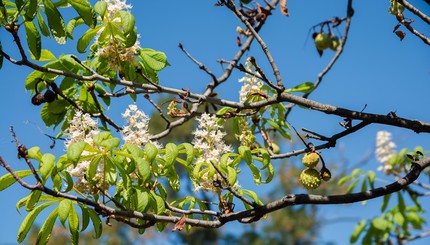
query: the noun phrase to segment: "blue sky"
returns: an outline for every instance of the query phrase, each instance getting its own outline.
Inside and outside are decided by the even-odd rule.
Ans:
[[[430,122],[430,109],[427,98],[430,87],[430,49],[422,41],[405,30],[407,35],[401,43],[391,30],[397,23],[394,17],[388,14],[389,1],[360,0],[353,3],[355,13],[345,51],[330,73],[326,75],[322,84],[310,97],[314,100],[354,110],[360,110],[366,105],[366,112],[385,114],[393,110],[402,117]],[[222,73],[222,67],[217,63],[217,59],[232,59],[237,50],[235,28],[241,23],[225,8],[213,6],[216,1],[156,1],[128,0],[132,4],[142,47],[148,47],[165,52],[171,65],[160,73],[160,83],[177,88],[190,88],[196,92],[202,91],[211,79],[189,60],[178,48],[179,41],[196,58],[218,75]],[[320,58],[316,52],[312,40],[308,35],[311,26],[335,16],[344,17],[346,10],[346,1],[288,1],[291,17],[285,17],[276,10],[260,33],[267,44],[278,65],[286,86],[291,87],[306,81],[315,81],[318,74],[326,65],[334,53],[329,51]],[[38,144],[44,152],[49,152],[50,141],[38,130],[55,135],[55,131],[45,127],[39,116],[40,109],[30,103],[31,96],[24,88],[25,77],[32,71],[27,68],[14,66],[5,60],[0,74],[3,91],[3,101],[0,105],[2,116],[0,123],[0,154],[15,169],[25,168],[24,163],[16,160],[16,149],[9,132],[9,126],[13,125],[22,143],[30,147]],[[408,130],[382,125],[372,125],[353,135],[342,139],[336,148],[323,151],[326,160],[339,164],[342,157],[348,158],[347,164],[352,165],[374,150],[375,136],[378,129],[392,132],[399,150],[404,147],[413,148],[418,145],[430,150],[429,134],[416,134]],[[0,207],[3,211],[0,233],[0,244],[14,244],[19,225],[23,218],[15,210],[15,203],[29,192],[17,185],[0,193]],[[338,125],[339,118],[308,110],[295,108],[289,120],[298,128],[304,127],[329,136],[342,130]],[[379,215],[380,200],[372,200],[365,206],[358,204],[322,207],[323,212],[328,218],[353,217],[367,218]],[[321,230],[321,240],[346,244],[355,222],[329,224]],[[241,75],[235,71],[229,81],[222,85],[218,91],[225,98],[237,100],[240,84],[236,81]],[[63,46],[57,45],[52,41],[44,41],[45,48],[51,48],[56,55],[73,52],[78,36]],[[0,30],[0,40],[5,50],[18,58],[13,41],[5,30]],[[254,55],[264,69],[270,71],[259,46],[255,43],[246,55]],[[129,101],[122,101],[117,105],[112,105],[108,114],[121,121],[119,114]],[[405,16],[415,19],[413,26],[421,31],[430,35],[430,28],[409,13]],[[365,169],[376,169],[379,163],[372,157]],[[60,144],[55,149],[56,154],[63,154]],[[422,207],[430,206],[430,201],[423,199]],[[418,2],[416,6],[426,10],[425,3]],[[138,106],[144,109],[149,107],[140,100]],[[411,244],[423,244],[428,238]],[[5,174],[5,170],[0,168],[0,175]],[[227,227],[242,226],[235,223]],[[339,30],[343,32],[342,25]]]

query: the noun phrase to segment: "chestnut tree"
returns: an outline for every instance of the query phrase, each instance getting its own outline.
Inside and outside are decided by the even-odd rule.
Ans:
[[[44,210],[50,210],[37,236],[37,244],[47,244],[56,220],[69,229],[72,243],[77,244],[81,232],[92,226],[97,238],[112,220],[126,224],[142,233],[149,229],[181,231],[201,227],[215,229],[234,221],[246,224],[254,223],[279,210],[301,205],[347,204],[383,197],[381,216],[359,222],[351,235],[350,242],[405,242],[427,236],[424,230],[425,220],[420,202],[430,188],[419,175],[429,175],[430,157],[426,150],[416,146],[396,152],[389,131],[379,131],[377,137],[376,154],[383,174],[396,178],[394,182],[384,185],[375,181],[376,171],[357,168],[342,176],[334,176],[321,150],[337,147],[336,142],[345,137],[353,137],[363,129],[377,125],[402,128],[411,133],[430,133],[430,123],[417,119],[405,118],[392,111],[382,114],[340,107],[310,99],[310,95],[323,85],[323,79],[332,69],[347,48],[349,34],[355,13],[352,0],[345,1],[346,9],[336,17],[331,17],[311,27],[311,39],[317,55],[332,58],[314,81],[291,85],[282,74],[266,40],[274,37],[260,35],[260,31],[269,26],[271,17],[280,15],[292,19],[286,0],[259,1],[225,0],[208,2],[208,8],[224,9],[223,14],[234,15],[240,24],[236,29],[237,54],[217,61],[223,68],[220,74],[199,60],[179,42],[179,49],[208,77],[204,90],[200,91],[178,81],[177,86],[166,86],[159,74],[170,65],[165,52],[141,46],[132,6],[124,0],[15,0],[0,0],[0,26],[17,47],[17,53],[0,48],[0,67],[3,62],[32,69],[23,83],[31,95],[27,102],[40,107],[40,116],[46,126],[55,129],[52,147],[59,147],[56,142],[64,142],[65,155],[54,155],[19,139],[19,134],[11,126],[10,131],[18,152],[18,158],[26,164],[17,169],[11,162],[16,160],[0,158],[0,164],[8,173],[0,177],[0,192],[16,183],[30,191],[29,195],[18,201],[16,208],[24,208],[28,213],[18,231],[17,241],[22,243],[36,219]],[[302,163],[300,171],[293,177],[301,186],[302,194],[284,194],[266,202],[253,187],[241,186],[240,179],[251,178],[256,186],[275,182],[274,175],[281,170],[272,163],[277,159],[287,159],[299,156]],[[426,45],[430,45],[430,39],[414,26],[416,20],[430,25],[430,17],[405,0],[387,0],[388,13],[395,21],[392,32],[401,42],[406,36],[422,40]],[[328,136],[290,123],[289,119],[296,110],[321,113],[321,122],[328,114],[337,117],[340,125],[337,133]],[[240,73],[242,86],[236,101],[226,98],[216,90],[234,80],[233,72]],[[75,52],[55,56],[45,41],[50,38],[62,45],[76,38]],[[180,141],[160,143],[185,123],[193,123],[195,129]],[[335,178],[338,185],[345,187],[343,193],[310,194],[304,190],[316,191]],[[109,106],[125,98],[130,103],[121,114],[126,124],[113,119]],[[150,130],[148,115],[154,112],[161,117],[162,125]],[[228,136],[239,142],[235,148],[225,142]],[[280,143],[289,141],[300,147],[287,149]],[[164,95],[168,100],[162,103],[155,99],[155,95]],[[139,106],[144,100],[153,107],[143,109]],[[192,186],[192,192],[183,191],[186,185]],[[232,133],[226,134],[226,127],[232,128]],[[424,232],[413,234],[412,229]]]

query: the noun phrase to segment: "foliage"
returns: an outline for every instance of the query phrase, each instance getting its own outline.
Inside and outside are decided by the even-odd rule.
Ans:
[[[400,127],[419,133],[430,133],[430,124],[421,121],[398,117],[394,112],[384,115],[348,110],[308,99],[309,94],[315,91],[344,50],[354,11],[350,0],[344,17],[324,21],[313,27],[314,44],[320,57],[325,50],[332,50],[333,58],[315,82],[306,81],[286,88],[277,65],[259,33],[277,5],[282,6],[281,13],[288,16],[287,2],[274,0],[264,6],[250,1],[216,1],[215,6],[228,8],[244,25],[237,29],[238,52],[233,61],[219,61],[228,65],[219,78],[196,59],[180,44],[179,48],[211,78],[204,91],[199,93],[164,86],[158,75],[162,70],[170,65],[164,52],[141,46],[131,5],[121,0],[100,0],[93,4],[87,0],[0,0],[0,26],[8,32],[18,48],[20,58],[16,59],[0,46],[0,67],[5,59],[13,64],[32,68],[24,84],[32,96],[31,101],[34,106],[41,106],[40,115],[46,126],[56,129],[58,133],[54,140],[65,139],[66,154],[59,156],[44,152],[37,146],[29,148],[20,143],[12,127],[11,132],[18,149],[18,157],[26,162],[28,168],[17,172],[0,156],[0,163],[9,173],[0,178],[0,192],[16,182],[31,192],[16,204],[17,211],[25,207],[27,214],[18,231],[17,241],[21,244],[27,236],[37,216],[43,213],[48,215],[37,235],[36,244],[47,244],[56,221],[69,230],[72,244],[77,244],[81,233],[91,226],[94,231],[94,238],[99,238],[112,219],[130,226],[142,233],[154,226],[158,231],[171,228],[167,224],[174,224],[173,231],[191,231],[193,227],[218,228],[229,222],[255,223],[278,209],[302,216],[315,217],[314,209],[305,205],[352,203],[384,196],[381,216],[360,222],[351,235],[351,243],[357,242],[362,235],[362,243],[388,242],[393,236],[399,243],[412,239],[411,227],[420,231],[425,223],[418,199],[422,194],[411,188],[421,173],[429,174],[426,169],[430,164],[430,156],[420,148],[412,152],[404,150],[394,155],[389,133],[377,134],[378,160],[383,164],[381,170],[397,179],[392,184],[376,188],[376,172],[357,169],[337,180],[340,186],[351,180],[349,187],[339,195],[287,194],[278,199],[263,200],[254,189],[241,186],[241,178],[251,178],[256,187],[272,182],[276,173],[273,159],[285,159],[304,154],[303,163],[307,169],[290,169],[297,186],[313,189],[320,188],[322,181],[334,181],[320,150],[335,146],[337,140],[372,124],[382,124]],[[295,105],[343,118],[342,131],[329,137],[308,130],[305,138],[287,120]],[[427,22],[429,18],[405,1],[390,1],[390,11],[399,23],[393,31],[402,39],[406,34],[396,31],[401,25],[429,45],[428,38],[413,28],[410,21],[403,16],[404,8]],[[215,89],[229,78],[234,68],[243,74],[239,100],[233,101],[219,97]],[[166,126],[161,132],[149,130],[149,117],[137,107],[137,97],[140,93],[151,104]],[[129,105],[122,115],[126,122],[123,127],[108,116],[109,108],[116,98],[129,96],[134,103]],[[46,39],[52,37],[59,45],[77,37],[76,51],[81,59],[76,54],[62,54],[57,57],[46,47]],[[254,39],[263,50],[272,71],[263,71],[260,65],[263,61],[252,56],[239,63]],[[317,221],[310,218],[304,226],[288,229],[295,235],[291,242],[298,240],[311,241],[313,232],[306,232],[307,227],[315,228]],[[195,129],[182,140],[166,137],[181,124]],[[305,147],[284,153],[280,143],[292,140],[296,134]],[[166,108],[152,100],[151,94],[173,95]],[[230,143],[234,137],[238,144],[234,147],[226,143],[226,127],[231,124]],[[389,198],[397,194],[397,203],[388,210]],[[408,195],[414,204],[407,207],[404,200]],[[342,37],[333,33],[335,28],[343,29]],[[75,30],[79,25],[86,30],[76,35]],[[31,177],[37,181],[34,186],[25,181]],[[313,139],[324,142],[318,145],[312,144]],[[283,220],[274,219],[276,224],[285,224]],[[194,192],[184,191],[184,184]],[[359,192],[352,193],[357,186],[361,186]],[[250,242],[255,233],[249,231]],[[288,184],[289,192],[296,190]]]

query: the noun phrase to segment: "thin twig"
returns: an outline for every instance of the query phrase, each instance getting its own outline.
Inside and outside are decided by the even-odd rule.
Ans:
[[[247,26],[248,30],[250,30],[253,36],[255,37],[266,56],[271,66],[275,76],[277,83],[276,89],[278,93],[282,93],[285,90],[279,70],[266,44],[263,40],[259,35],[258,33],[245,17],[236,7],[233,1],[229,0],[227,5],[226,6],[233,11],[238,18]]]

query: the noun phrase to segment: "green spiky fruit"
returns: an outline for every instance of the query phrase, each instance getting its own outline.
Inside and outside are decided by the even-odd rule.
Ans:
[[[323,32],[321,32],[315,36],[314,42],[317,49],[321,51],[326,49],[330,47],[331,45],[331,39],[329,35]]]
[[[340,39],[336,36],[335,36],[331,38],[331,44],[330,49],[334,51],[337,51],[337,49],[340,45]]]
[[[300,179],[301,182],[304,187],[309,190],[318,188],[320,186],[321,182],[321,180],[319,172],[315,169],[311,168],[307,168],[301,172]]]
[[[307,153],[303,156],[302,161],[303,165],[309,168],[313,168],[318,164],[319,160],[319,155],[317,153],[313,152],[308,152],[310,153]]]

